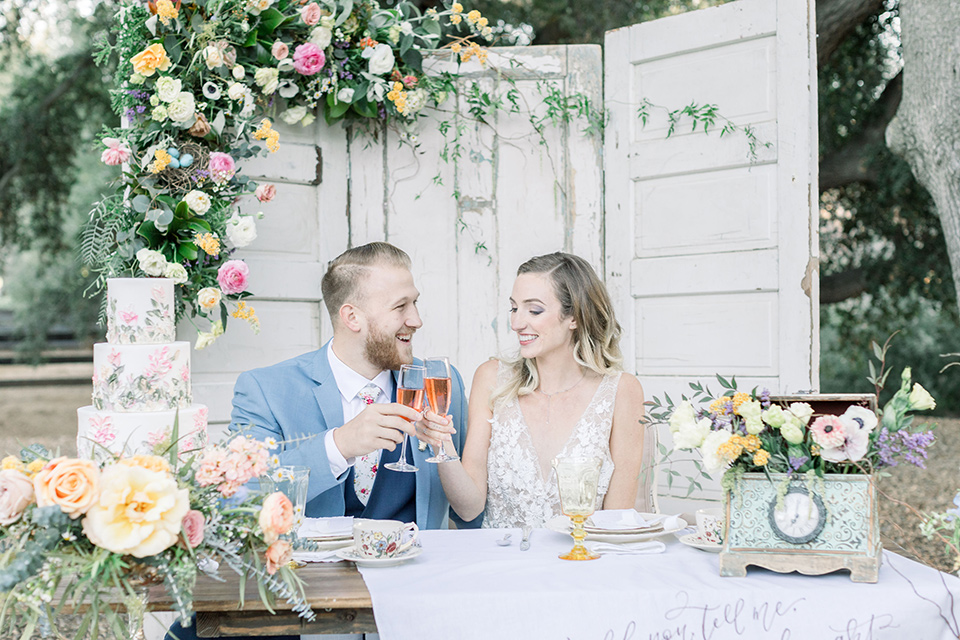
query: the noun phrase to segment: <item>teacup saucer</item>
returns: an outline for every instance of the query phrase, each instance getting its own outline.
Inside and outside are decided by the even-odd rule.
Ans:
[[[719,553],[722,549],[723,545],[718,543],[711,542],[701,537],[699,533],[695,532],[678,537],[680,542],[688,546],[704,551],[712,553]]]
[[[366,567],[384,567],[397,565],[414,558],[421,554],[423,550],[422,547],[414,546],[397,556],[384,558],[370,558],[358,555],[353,547],[343,548],[336,552],[336,555],[342,559],[354,562],[359,566]]]

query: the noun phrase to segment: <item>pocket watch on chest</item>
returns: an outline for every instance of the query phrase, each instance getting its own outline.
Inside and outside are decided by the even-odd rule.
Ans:
[[[825,526],[826,518],[826,511],[822,500],[819,495],[808,491],[805,487],[789,487],[782,501],[782,507],[778,509],[776,497],[771,501],[769,509],[769,520],[771,528],[776,536],[785,541],[794,544],[802,544],[810,542],[818,537]]]

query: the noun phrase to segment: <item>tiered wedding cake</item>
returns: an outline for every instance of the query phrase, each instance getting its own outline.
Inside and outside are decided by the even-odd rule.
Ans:
[[[201,448],[206,444],[208,407],[192,403],[190,368],[190,342],[175,342],[174,284],[172,280],[162,278],[108,279],[107,320],[107,343],[94,344],[93,405],[78,409],[78,454],[82,457],[98,459],[115,454],[157,453],[169,443],[178,411],[179,449],[181,453]]]

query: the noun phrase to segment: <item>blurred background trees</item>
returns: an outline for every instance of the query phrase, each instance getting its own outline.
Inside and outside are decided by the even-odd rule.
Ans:
[[[888,149],[884,135],[902,100],[904,57],[901,48],[900,0],[817,0],[818,39],[821,218],[821,390],[826,391],[870,391],[865,369],[871,340],[881,341],[899,329],[890,353],[894,367],[912,364],[916,377],[937,397],[941,412],[960,413],[960,366],[938,373],[947,362],[940,354],[960,350],[960,315],[941,224],[929,193],[915,179],[908,164]],[[42,352],[47,327],[56,321],[75,328],[81,338],[91,338],[97,303],[80,297],[87,276],[73,256],[77,232],[105,183],[115,175],[100,164],[93,134],[114,117],[109,110],[109,69],[96,68],[90,61],[94,42],[105,33],[116,0],[0,0],[0,130],[17,134],[0,137],[0,271],[6,284],[0,292],[0,303],[15,314],[24,356],[35,358]],[[488,16],[501,37],[499,44],[601,43],[605,30],[718,4],[724,0],[597,0],[586,5],[579,0],[477,0],[464,3]],[[422,0],[421,7],[437,6],[438,0]]]

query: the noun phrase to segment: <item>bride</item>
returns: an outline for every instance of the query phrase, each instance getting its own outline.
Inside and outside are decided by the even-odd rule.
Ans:
[[[586,260],[559,252],[530,259],[519,268],[510,300],[511,329],[518,334],[520,350],[515,358],[487,361],[476,370],[469,401],[469,429],[460,460],[439,465],[439,474],[451,506],[466,521],[485,511],[484,528],[540,526],[561,511],[552,460],[558,456],[599,457],[602,461],[596,508],[634,508],[637,498],[644,438],[642,386],[634,376],[621,372],[620,332],[606,288]],[[419,426],[422,439],[434,445],[442,439],[449,448],[452,428],[446,419],[428,411]]]

